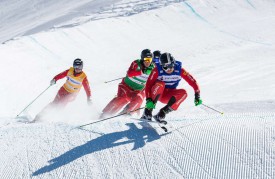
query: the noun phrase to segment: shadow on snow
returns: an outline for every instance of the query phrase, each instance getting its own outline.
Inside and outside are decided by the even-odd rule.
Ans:
[[[145,122],[141,122],[142,128],[138,129],[134,123],[129,123],[125,124],[130,128],[124,131],[116,132],[105,134],[95,139],[91,140],[84,144],[76,147],[53,159],[49,161],[50,164],[39,169],[33,173],[33,177],[44,173],[50,172],[71,162],[79,158],[92,153],[115,147],[122,145],[133,143],[133,151],[144,146],[146,142],[151,142],[158,139],[162,136],[167,135],[165,134],[159,135],[155,129],[146,127],[147,123]],[[125,141],[115,142],[125,138],[127,139]]]

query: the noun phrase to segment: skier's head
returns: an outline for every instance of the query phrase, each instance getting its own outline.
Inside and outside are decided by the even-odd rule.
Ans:
[[[153,57],[156,59],[159,59],[160,58],[161,52],[159,50],[155,50],[153,53]]]
[[[73,65],[73,66],[75,73],[81,73],[83,68],[83,61],[80,59],[78,58],[74,60]]]
[[[172,73],[174,70],[175,60],[173,56],[169,53],[163,53],[162,55],[161,53],[160,59],[160,63],[162,67],[163,70],[167,73]]]
[[[141,60],[145,67],[149,67],[152,62],[153,53],[152,55],[151,50],[147,49],[143,49],[145,50],[142,50],[141,55]]]

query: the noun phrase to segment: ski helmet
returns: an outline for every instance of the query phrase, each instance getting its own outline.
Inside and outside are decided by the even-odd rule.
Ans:
[[[83,61],[81,59],[77,58],[78,59],[75,59],[73,63],[73,67],[76,69],[81,69],[82,71],[83,67]]]
[[[163,69],[166,70],[169,68],[170,68],[170,69],[174,67],[175,63],[175,60],[173,56],[169,53],[163,53],[162,55],[161,53],[160,59],[160,63]]]
[[[154,58],[158,58],[159,60],[161,53],[159,50],[157,50],[153,52],[153,54]]]
[[[144,49],[141,53],[141,60],[144,61],[144,58],[152,58],[153,54],[152,56],[151,50],[147,49]]]

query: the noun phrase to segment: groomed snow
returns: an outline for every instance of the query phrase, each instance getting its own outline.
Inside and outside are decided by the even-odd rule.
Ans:
[[[0,27],[2,45],[0,45],[1,86],[0,115],[0,178],[204,178],[265,178],[275,178],[275,173],[275,47],[275,0],[217,0],[167,1],[147,0],[142,2],[133,0],[79,1],[50,1],[4,1],[0,2],[0,16],[4,25]],[[197,79],[201,89],[201,96],[204,104],[225,113],[222,115],[204,106],[195,107],[193,103],[194,97],[193,89],[182,80],[179,87],[186,89],[189,95],[180,108],[167,116],[170,132],[164,133],[157,124],[141,122],[132,118],[123,116],[115,118],[79,129],[76,126],[96,121],[100,112],[116,94],[119,80],[109,83],[103,82],[124,76],[131,62],[139,57],[141,50],[146,48],[170,52],[178,60],[182,61],[183,67]],[[85,93],[82,88],[77,100],[58,113],[51,113],[39,123],[24,124],[24,121],[32,120],[37,113],[52,100],[65,80],[61,80],[51,87],[21,114],[22,110],[49,86],[50,80],[57,74],[70,67],[75,58],[82,58],[84,62],[84,70],[88,76],[92,92],[93,106],[87,106]],[[42,24],[42,11],[34,11],[30,14],[25,14],[31,3],[43,10],[46,21]],[[155,114],[164,104],[158,103]],[[86,9],[87,14],[80,13],[80,9]],[[73,8],[79,10],[72,15]],[[8,18],[6,15],[18,11]],[[15,33],[12,29],[16,29],[21,32]]]

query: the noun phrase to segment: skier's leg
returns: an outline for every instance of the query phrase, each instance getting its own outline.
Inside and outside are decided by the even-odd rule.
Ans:
[[[34,120],[40,120],[45,114],[53,109],[55,109],[60,106],[61,103],[66,95],[66,93],[69,93],[62,87],[61,87],[55,97],[53,101],[43,108],[36,116]]]
[[[165,89],[162,98],[161,97],[160,101],[167,104],[162,108],[160,110],[154,117],[157,121],[160,121],[164,119],[168,113],[174,110],[178,110],[177,109],[184,100],[186,99],[187,95],[186,91],[183,89]]]
[[[117,96],[111,100],[103,110],[101,115],[100,118],[102,118],[108,115],[113,115],[123,108],[128,102],[129,101],[127,96],[129,92],[129,88],[123,83],[120,83],[118,89]]]
[[[166,92],[168,93],[168,96],[170,96],[170,100],[169,98],[170,101],[173,96],[175,99],[176,100],[172,103],[170,104],[166,104],[172,107],[171,108],[174,110],[177,110],[181,103],[187,98],[187,94],[186,90],[182,89],[174,89],[174,90],[170,92]]]
[[[165,87],[165,83],[161,81],[157,81],[153,86],[151,90],[152,94],[151,92],[152,96],[152,100],[155,102],[153,103],[157,103],[157,102],[162,95],[164,91]]]
[[[125,107],[121,113],[129,113],[129,112],[137,109],[140,108],[143,102],[145,95],[144,89],[143,91],[137,92],[136,91],[132,92],[131,92],[130,96],[131,94],[131,99],[130,101]],[[136,113],[138,116],[139,114],[139,110],[138,110],[133,113]]]
[[[56,108],[63,108],[70,102],[74,100],[77,94],[68,92],[65,88],[61,87],[52,103],[52,107],[53,106]]]
[[[183,101],[187,98],[187,94],[185,90],[183,89],[170,89],[166,88],[163,93],[163,94],[159,100],[161,102],[172,108],[173,110],[177,110],[177,109]]]
[[[157,81],[153,86],[151,90],[152,97],[152,101],[155,103],[157,103],[157,102],[162,95],[162,94],[164,91],[165,87],[165,83],[161,81]],[[143,119],[151,120],[152,116],[152,113],[153,109],[148,109],[146,107],[142,116]]]
[[[116,113],[124,106],[128,103],[128,100],[124,97],[116,97],[112,99],[103,110],[103,114],[106,115],[112,115]]]

